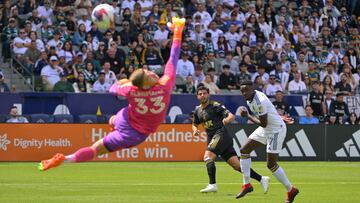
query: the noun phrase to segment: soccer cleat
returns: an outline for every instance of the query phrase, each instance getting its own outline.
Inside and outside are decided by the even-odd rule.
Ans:
[[[236,196],[236,199],[244,197],[247,193],[249,193],[253,191],[253,186],[249,183],[244,185],[243,185],[241,190],[240,193],[239,192]]]
[[[41,161],[38,166],[38,169],[41,171],[45,171],[51,168],[57,167],[57,166],[61,165],[64,161],[66,159],[64,155],[60,153],[58,153],[50,159]]]
[[[263,189],[264,194],[265,194],[267,193],[270,180],[270,177],[266,176],[262,176],[260,183]]]
[[[215,184],[208,184],[205,189],[200,190],[200,193],[204,193],[217,192],[218,190],[217,185]]]
[[[286,203],[292,203],[297,195],[298,195],[299,191],[298,189],[293,186],[290,191],[290,192],[287,193],[287,198],[285,202]]]

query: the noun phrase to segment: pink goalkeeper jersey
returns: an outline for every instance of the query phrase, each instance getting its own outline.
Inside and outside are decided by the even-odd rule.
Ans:
[[[156,131],[159,125],[163,122],[166,115],[169,104],[172,91],[176,76],[176,68],[180,53],[180,47],[181,41],[174,41],[171,50],[170,57],[165,67],[164,75],[160,78],[158,83],[153,87],[147,90],[142,90],[135,86],[127,79],[122,80],[112,86],[109,91],[125,97],[128,99],[128,112],[129,122],[132,127],[139,132],[148,135],[151,133]]]

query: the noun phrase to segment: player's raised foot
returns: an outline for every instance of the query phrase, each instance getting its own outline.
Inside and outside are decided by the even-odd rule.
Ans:
[[[287,194],[287,198],[285,202],[286,203],[292,203],[297,195],[298,195],[299,191],[298,189],[293,186],[289,192]]]
[[[253,186],[249,183],[244,185],[243,185],[241,190],[240,193],[239,192],[236,196],[236,200],[237,199],[244,197],[247,193],[249,193],[253,191]]]
[[[55,155],[50,159],[41,161],[38,166],[38,169],[41,171],[45,171],[51,168],[52,168],[56,167],[60,165],[64,162],[65,158],[65,156],[63,154],[59,153]]]
[[[270,180],[270,177],[266,176],[262,176],[260,183],[262,187],[264,194],[265,194],[267,193]]]
[[[200,193],[206,193],[217,192],[218,190],[218,188],[216,184],[208,184],[206,187],[206,188],[200,190]]]

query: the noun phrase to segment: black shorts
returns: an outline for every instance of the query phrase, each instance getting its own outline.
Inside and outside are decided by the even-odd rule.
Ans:
[[[207,150],[212,152],[216,154],[217,155],[219,155],[226,161],[233,156],[237,156],[237,155],[233,147],[233,139],[224,132],[220,133],[218,133],[213,136],[211,140],[209,140]]]

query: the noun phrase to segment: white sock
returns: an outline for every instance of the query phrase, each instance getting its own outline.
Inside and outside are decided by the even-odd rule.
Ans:
[[[273,174],[277,179],[278,181],[282,183],[288,192],[291,190],[292,186],[292,185],[288,179],[283,169],[279,166],[278,167],[273,173]]]
[[[75,154],[71,154],[64,157],[66,158],[64,162],[67,163],[74,163],[75,161]]]
[[[249,154],[241,154],[240,163],[241,168],[243,175],[243,183],[244,185],[250,183],[250,173],[251,163],[251,159]]]

